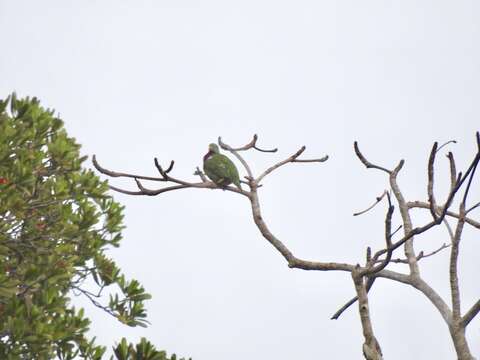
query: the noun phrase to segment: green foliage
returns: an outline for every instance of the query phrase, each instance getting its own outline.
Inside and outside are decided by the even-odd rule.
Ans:
[[[81,167],[86,158],[79,155],[79,146],[73,138],[68,137],[61,120],[55,116],[53,111],[42,108],[36,98],[17,99],[14,94],[5,100],[0,100],[0,359],[101,359],[106,349],[95,344],[95,339],[89,340],[86,336],[90,322],[82,312],[70,304],[70,294],[87,296],[94,304],[129,326],[145,326],[147,322],[144,301],[151,298],[136,280],[127,281],[113,261],[104,253],[110,247],[119,247],[124,209],[107,194],[108,185],[89,170]],[[135,359],[155,359],[153,347],[144,340],[135,351],[150,356]],[[102,304],[102,291],[107,288],[111,294],[108,304]],[[84,288],[86,281],[98,287],[94,290]]]
[[[153,345],[143,337],[137,345],[127,344],[126,338],[122,338],[121,342],[114,349],[115,356],[119,360],[135,360],[139,359],[146,360],[177,360],[176,354],[172,354],[171,357],[168,357],[165,351],[157,351]],[[182,358],[181,360],[186,360]]]

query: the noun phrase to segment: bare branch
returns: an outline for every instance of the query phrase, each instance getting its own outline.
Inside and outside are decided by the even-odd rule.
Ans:
[[[339,309],[330,319],[332,320],[336,320],[352,305],[358,300],[358,296],[355,296]],[[368,293],[373,285],[376,278],[372,277],[367,279],[366,288],[367,293]]]
[[[363,272],[358,265],[352,272],[352,276],[357,294],[359,310],[363,333],[364,337],[363,352],[366,360],[382,360],[383,358],[380,346],[374,334],[373,327],[371,321],[368,301],[368,297],[364,280],[364,277],[360,274]]]
[[[424,251],[422,251],[418,254],[417,259],[417,261],[421,260],[421,259],[429,257],[434,255],[440,252],[445,249],[449,248],[450,246],[450,244],[445,244],[445,243],[437,249],[429,253],[425,254]],[[395,263],[408,264],[408,260],[407,259],[403,259],[397,258],[399,259],[391,259],[390,261],[391,263]]]
[[[272,153],[278,151],[278,149],[276,148],[268,150],[259,148],[256,145],[258,138],[257,134],[255,134],[250,142],[243,146],[242,147],[234,148],[222,142],[221,137],[218,138],[218,142],[221,148],[228,151],[245,151],[250,149],[254,149],[261,152],[268,152]]]
[[[447,324],[449,326],[452,322],[452,315],[451,311],[449,307],[446,303],[435,290],[428,285],[424,280],[417,276],[407,275],[385,269],[372,275],[373,277],[380,278],[385,278],[412,286],[424,294],[437,309]]]
[[[218,142],[220,146],[221,147],[225,150],[229,151],[230,152],[239,160],[246,171],[247,172],[249,181],[252,181],[254,177],[250,167],[246,161],[244,159],[238,152],[239,151],[244,151],[253,148],[257,138],[255,134],[254,137],[252,141],[248,144],[240,148],[236,148],[236,149],[222,142],[221,137],[218,138]]]
[[[282,161],[281,161],[265,170],[255,181],[258,185],[263,179],[263,178],[275,170],[284,165],[289,163],[298,162],[323,162],[327,160],[329,156],[325,156],[322,158],[318,159],[298,160],[297,158],[305,151],[306,147],[302,146],[297,152],[286,159]]]
[[[455,187],[456,183],[456,179],[457,175],[456,170],[456,166],[453,154],[452,152],[449,152],[447,156],[448,160],[449,160],[450,176],[450,184],[451,182],[450,188],[450,192]]]
[[[462,318],[461,323],[463,327],[466,327],[480,311],[480,300],[478,300],[469,310]]]
[[[471,207],[467,210],[466,211],[467,214],[472,211],[479,207],[480,206],[480,202],[477,203]]]
[[[452,144],[456,144],[458,142],[455,140],[452,140],[448,141],[444,143],[440,146],[438,147],[436,151],[439,152],[441,149],[449,144],[454,143]]]
[[[198,175],[201,178],[202,182],[207,182],[208,180],[201,170],[200,171],[199,167],[196,167],[196,172],[195,170],[194,175]]]
[[[437,206],[433,190],[434,182],[434,165],[435,157],[437,150],[438,144],[439,143],[435,142],[432,148],[429,159],[428,164],[428,182],[427,189],[429,202],[430,206],[430,210],[431,214],[435,221],[436,219],[437,221],[437,215],[435,210]]]
[[[260,208],[260,205],[257,191],[254,185],[249,197],[251,204],[253,219],[259,230],[263,236],[285,259],[287,261],[290,268],[297,268],[307,270],[330,271],[345,271],[350,272],[354,269],[353,265],[343,263],[321,262],[315,262],[298,259],[292,253],[282,242],[271,233],[263,219]]]
[[[156,177],[152,177],[120,172],[115,172],[104,168],[100,166],[96,159],[96,155],[93,155],[92,160],[92,162],[95,168],[100,172],[108,176],[113,177],[123,177],[140,179],[152,181],[166,181],[162,178]]]
[[[168,173],[172,170],[174,165],[174,161],[172,160],[170,163],[169,167],[165,170],[162,168],[157,158],[155,156],[154,161],[154,163],[157,169],[162,176],[165,180],[166,181],[168,181]]]
[[[461,173],[459,173],[455,188],[450,193],[443,209],[437,219],[430,222],[423,226],[412,229],[407,232],[403,238],[392,244],[390,248],[378,250],[372,258],[372,262],[376,262],[380,256],[386,253],[392,252],[396,249],[404,244],[408,245],[408,241],[416,235],[420,234],[441,223],[445,217],[449,207],[451,204],[455,195],[458,191],[468,175],[472,172],[473,165],[479,162],[480,158],[480,151],[475,157],[469,169],[463,177]],[[408,212],[408,207],[396,184],[396,176],[402,164],[401,161],[398,167],[392,172],[390,178],[393,190],[396,195],[401,211],[407,215],[404,217],[405,229],[411,228],[411,221]],[[406,249],[405,253],[409,262],[412,275],[418,276],[418,266],[416,257],[413,252],[413,246],[410,241],[410,246],[412,246],[411,252]],[[412,271],[412,264],[413,264],[416,271]]]
[[[409,208],[416,208],[429,209],[429,204],[424,202],[418,201],[414,201],[412,202],[408,202],[408,204],[407,204]],[[466,217],[465,220],[466,223],[478,229],[480,229],[480,222],[478,222],[470,218]],[[459,219],[459,214],[455,213],[451,211],[447,211],[446,214],[447,216]],[[437,207],[436,211],[441,213],[443,209],[439,207]]]
[[[367,264],[367,268],[359,274],[366,275],[380,271],[384,269],[389,263],[392,257],[393,253],[391,238],[392,237],[391,224],[392,216],[394,211],[394,207],[391,202],[390,196],[387,192],[388,205],[389,204],[386,216],[385,223],[385,231],[386,251],[387,253],[385,259],[381,263],[373,267],[369,266],[375,264],[375,255],[371,260],[370,264]]]
[[[400,225],[393,231],[391,236],[393,237],[397,232],[403,228],[403,225]]]
[[[476,169],[478,165],[478,159],[474,164],[470,174],[466,189],[464,193],[464,195],[462,201],[463,204],[466,205],[466,202],[471,185]]]
[[[412,221],[410,216],[408,207],[405,199],[399,186],[397,181],[397,177],[399,172],[402,168],[404,164],[404,160],[401,160],[397,166],[390,174],[389,179],[391,188],[394,195],[397,201],[402,219],[404,232],[405,235],[404,238],[409,237],[405,241],[404,252],[406,257],[409,261],[409,267],[411,274],[418,276],[419,272],[418,265],[416,261],[416,257],[415,252],[413,246],[413,239],[409,240],[413,237],[413,228]]]
[[[452,240],[452,247],[450,257],[450,264],[449,269],[451,294],[452,306],[453,317],[454,321],[460,318],[461,314],[460,305],[460,294],[458,278],[458,263],[459,247],[464,224],[465,222],[465,203],[462,201],[459,212],[460,216],[458,220],[454,236]]]
[[[324,157],[315,159],[304,159],[306,160],[300,159],[296,159],[291,162],[303,163],[320,162],[324,162],[328,160],[330,156],[326,155]]]
[[[263,178],[276,169],[294,160],[298,157],[305,151],[306,147],[302,146],[297,152],[286,159],[282,161],[281,161],[274,165],[270,167],[259,176],[255,181],[259,184]]]
[[[370,206],[366,209],[364,210],[353,214],[353,216],[357,216],[362,215],[374,208],[387,194],[387,190],[383,190],[385,191],[378,197],[376,199],[375,203]]]
[[[175,178],[169,175],[169,172],[173,169],[174,161],[171,162],[168,168],[164,170],[159,163],[157,158],[154,159],[155,166],[161,175],[161,177],[151,177],[112,171],[104,168],[99,165],[94,155],[92,160],[96,169],[102,173],[112,177],[122,177],[133,178],[140,191],[132,191],[123,189],[110,185],[109,188],[118,192],[129,195],[138,195],[155,196],[166,192],[188,188],[222,189],[223,190],[237,193],[249,197],[249,192],[241,190],[231,186],[220,187],[203,177],[201,183],[192,183]],[[139,180],[149,180],[176,183],[178,185],[175,185],[159,189],[152,190],[145,187]]]
[[[389,174],[391,173],[391,171],[383,167],[373,164],[366,159],[360,151],[357,141],[354,142],[354,147],[355,153],[359,159],[366,167],[367,168],[372,168],[380,170],[385,172]]]

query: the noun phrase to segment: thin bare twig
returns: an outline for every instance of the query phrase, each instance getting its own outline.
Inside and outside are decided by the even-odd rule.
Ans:
[[[305,151],[306,147],[302,146],[298,151],[286,159],[277,163],[274,165],[270,167],[261,174],[255,181],[258,184],[269,174],[280,167],[286,164],[296,162],[323,162],[327,160],[329,156],[325,156],[322,158],[316,159],[298,160],[297,158]]]
[[[355,296],[339,309],[336,313],[332,315],[331,320],[336,320],[352,305],[358,300],[358,296]],[[366,285],[366,289],[367,293],[369,292],[373,285],[376,278],[374,277],[368,277]],[[369,261],[369,260],[370,259],[366,260]]]
[[[480,206],[480,202],[477,203],[469,208],[470,209],[466,210],[466,214],[467,214],[472,211],[479,207]]]
[[[420,252],[417,256],[417,261],[434,255],[440,252],[445,249],[449,248],[450,246],[450,244],[445,244],[445,243],[437,249],[429,253],[425,254],[424,251],[420,251]],[[408,260],[406,259],[402,259],[398,258],[396,259],[391,259],[390,261],[391,263],[395,263],[408,264]]]
[[[363,155],[360,151],[357,141],[355,141],[354,144],[354,149],[355,153],[359,159],[366,167],[367,168],[372,168],[380,170],[385,172],[389,174],[391,173],[391,171],[385,168],[374,164],[368,161]]]
[[[200,171],[199,167],[196,167],[196,172],[195,170],[194,175],[198,175],[201,178],[202,182],[207,182],[208,180],[201,170]]]
[[[432,148],[429,159],[428,164],[428,181],[427,190],[430,207],[430,211],[432,216],[435,220],[437,220],[436,207],[437,207],[435,198],[433,190],[434,182],[434,168],[435,156],[437,152],[438,143],[436,142],[435,142]]]
[[[353,216],[357,216],[362,215],[374,208],[387,194],[387,190],[384,190],[384,191],[381,195],[377,197],[375,203],[374,203],[366,209],[362,211],[354,213]]]
[[[387,192],[388,208],[385,220],[385,233],[386,251],[387,251],[385,259],[381,261],[378,265],[371,267],[376,263],[374,262],[375,256],[371,259],[371,261],[363,272],[359,274],[366,275],[380,271],[384,269],[389,263],[392,257],[393,253],[391,238],[392,238],[391,224],[393,212],[394,212],[394,207],[391,202],[390,196]]]
[[[450,177],[450,192],[455,187],[456,177],[457,177],[455,160],[452,152],[449,152],[447,155],[448,161],[449,159]]]
[[[444,147],[451,143],[455,144],[458,142],[455,140],[452,140],[448,141],[439,146],[438,147],[436,151],[438,152],[439,151]]]
[[[221,137],[218,138],[218,142],[221,148],[228,151],[245,151],[250,149],[254,149],[260,152],[267,152],[272,153],[278,151],[278,149],[277,148],[271,149],[268,150],[259,148],[256,144],[258,139],[258,138],[257,134],[254,134],[253,138],[250,142],[243,146],[242,147],[234,148],[222,142]]]
[[[161,177],[155,177],[145,176],[134,174],[119,172],[112,171],[107,169],[100,166],[96,158],[96,155],[93,155],[92,160],[92,162],[95,168],[100,172],[110,177],[123,177],[140,179],[152,181],[166,181]]]
[[[325,157],[314,159],[296,159],[292,160],[292,162],[301,163],[321,162],[323,162],[328,161],[329,157],[328,155],[323,156]]]

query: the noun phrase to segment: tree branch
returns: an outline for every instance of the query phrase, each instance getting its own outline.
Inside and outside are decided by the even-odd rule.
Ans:
[[[215,189],[219,189],[236,193],[249,197],[249,192],[241,190],[231,186],[221,187],[210,181],[207,181],[205,177],[201,177],[202,182],[194,183],[175,178],[169,174],[173,168],[175,161],[171,161],[169,166],[165,171],[161,166],[157,158],[154,158],[154,163],[161,176],[162,177],[152,177],[126,173],[112,171],[100,166],[94,154],[92,161],[95,168],[102,173],[112,177],[120,177],[133,178],[139,190],[140,191],[132,191],[123,189],[110,185],[109,186],[112,190],[129,195],[140,195],[155,196],[166,192],[190,188]],[[178,185],[170,186],[154,190],[146,188],[139,180],[170,182]]]
[[[374,208],[387,194],[388,192],[387,190],[383,190],[385,191],[378,197],[376,199],[375,203],[370,206],[366,209],[359,212],[354,213],[353,216],[357,216],[362,215]]]
[[[461,319],[461,323],[463,327],[466,327],[480,311],[480,300],[478,300]]]
[[[253,138],[250,142],[243,146],[242,147],[234,148],[222,142],[221,137],[218,138],[218,141],[221,148],[228,151],[244,151],[252,149],[254,149],[260,152],[267,152],[271,153],[276,152],[279,150],[276,148],[268,150],[259,148],[256,145],[258,138],[257,134],[254,134]]]
[[[424,202],[418,201],[414,201],[412,202],[408,202],[408,204],[407,204],[409,208],[416,208],[429,209],[429,204]],[[480,229],[480,222],[478,222],[470,218],[466,217],[465,218],[465,222],[470,225],[478,229]],[[460,215],[451,211],[447,211],[446,214],[447,216],[452,217],[458,219]],[[436,211],[442,213],[443,209],[439,207],[437,207]]]
[[[373,327],[371,321],[366,286],[364,280],[363,272],[358,265],[352,272],[352,276],[357,294],[360,318],[364,337],[363,353],[366,360],[382,360],[383,358],[382,352],[379,344],[374,334]]]
[[[370,162],[364,157],[359,148],[358,145],[357,141],[355,141],[354,144],[354,149],[355,153],[361,162],[365,165],[367,169],[370,168],[372,168],[380,170],[385,172],[388,174],[392,173],[391,172],[391,171],[385,168],[374,164]]]
[[[286,159],[282,161],[281,161],[265,170],[255,181],[258,185],[263,179],[263,178],[275,170],[284,165],[293,162],[324,162],[328,160],[328,156],[323,156],[325,157],[318,159],[300,160],[296,159],[305,151],[306,147],[302,146],[297,152]]]

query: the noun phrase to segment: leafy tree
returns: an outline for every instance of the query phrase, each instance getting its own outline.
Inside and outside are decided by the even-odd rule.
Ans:
[[[70,302],[71,294],[86,296],[93,303],[127,326],[147,326],[144,302],[150,298],[138,281],[126,279],[113,260],[106,255],[107,249],[119,246],[123,224],[122,206],[107,194],[108,186],[106,181],[101,181],[92,171],[81,168],[86,158],[79,155],[79,146],[72,137],[68,137],[61,120],[54,115],[54,111],[42,108],[36,98],[17,99],[15,94],[0,102],[0,359],[101,359],[107,350],[86,336],[91,321],[84,316],[84,309],[76,309]],[[157,351],[145,338],[135,346],[123,340],[113,349],[118,360],[136,359],[167,360],[166,353]],[[102,305],[102,294],[106,288],[110,291],[110,300]]]

